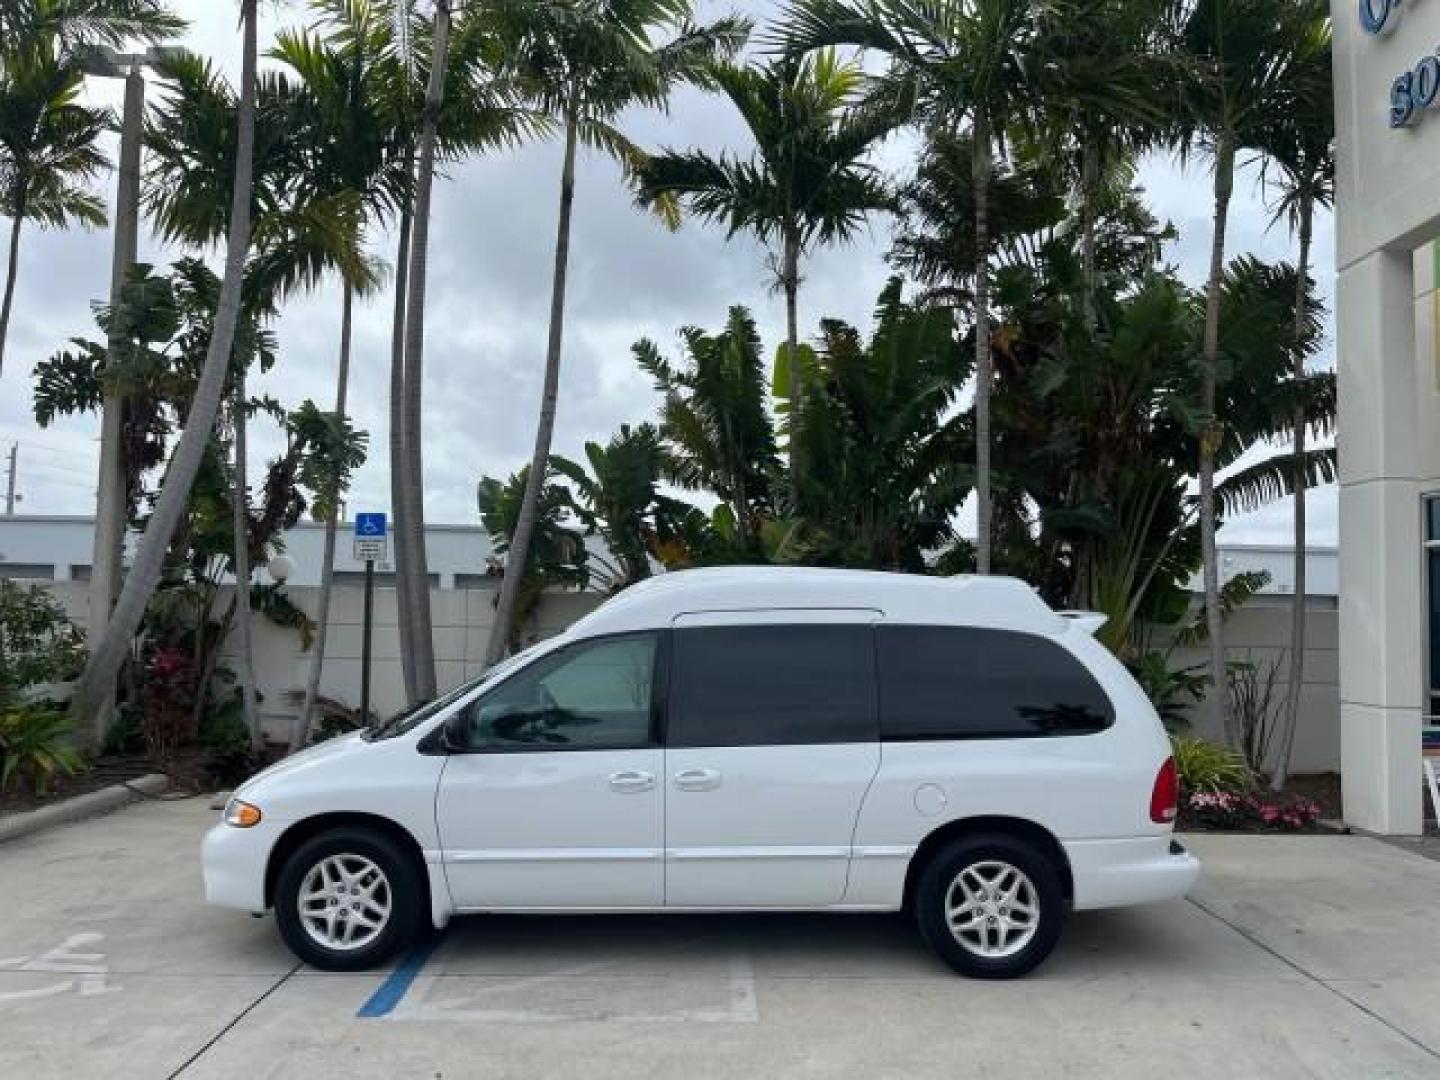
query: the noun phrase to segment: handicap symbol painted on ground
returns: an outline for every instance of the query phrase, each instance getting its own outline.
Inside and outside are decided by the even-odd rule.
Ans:
[[[56,976],[54,980],[41,987],[14,991],[0,991],[0,1003],[55,996],[75,990],[82,996],[93,996],[121,989],[108,983],[109,966],[104,952],[79,950],[97,945],[105,939],[103,934],[96,932],[83,932],[72,935],[56,947],[40,954],[0,960],[0,972],[36,973]]]

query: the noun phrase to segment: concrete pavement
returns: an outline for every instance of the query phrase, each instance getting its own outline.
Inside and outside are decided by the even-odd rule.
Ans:
[[[901,917],[793,916],[578,918],[490,917],[458,921],[417,969],[346,977],[297,968],[270,922],[208,908],[200,898],[197,846],[215,815],[204,800],[139,805],[112,815],[0,846],[0,1077],[530,1077],[947,1077],[966,1075],[1101,1077],[1435,1077],[1440,1074],[1440,864],[1363,837],[1194,837],[1208,871],[1192,902],[1074,916],[1056,955],[1030,979],[1002,985],[965,981],[940,968]]]

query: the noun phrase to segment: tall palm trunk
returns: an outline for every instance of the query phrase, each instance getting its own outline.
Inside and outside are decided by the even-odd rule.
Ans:
[[[253,632],[250,596],[251,580],[247,461],[247,411],[245,371],[243,367],[236,373],[233,404],[234,450],[234,488],[232,494],[236,625],[239,639],[239,650],[237,680],[241,694],[242,714],[253,745],[258,747],[262,740],[256,697],[253,655]]]
[[[407,703],[414,706],[418,701],[411,636],[413,617],[413,577],[410,572],[408,544],[398,538],[408,536],[408,514],[403,493],[405,485],[407,440],[404,427],[406,306],[412,222],[412,205],[408,195],[400,216],[395,283],[389,399],[389,435],[391,502],[394,532],[397,538],[393,557],[396,575],[397,621],[403,684]]]
[[[798,348],[798,303],[800,240],[794,225],[786,225],[784,232],[782,259],[782,286],[785,297],[790,388],[789,443],[789,458],[791,494],[797,505],[794,512],[798,512],[801,472],[804,464],[800,461],[800,414],[803,404],[802,376]],[[745,507],[737,520],[748,519],[748,507]]]
[[[493,664],[503,657],[509,642],[534,530],[540,492],[547,474],[558,396],[570,237],[575,181],[575,164],[578,135],[578,102],[573,95],[566,114],[566,130],[552,286],[552,297],[546,362],[536,439],[515,531],[511,538],[495,618],[487,644],[486,663]]]
[[[313,711],[322,675],[328,635],[328,624],[337,540],[340,492],[336,490],[328,493],[320,585],[316,616],[317,626],[298,731],[292,741],[292,749],[298,749],[308,743],[313,723]],[[346,413],[352,334],[354,289],[350,281],[343,283],[341,332],[335,403],[335,413],[343,418]],[[368,717],[361,717],[362,723],[368,723]]]
[[[416,696],[423,700],[437,695],[430,607],[428,564],[425,547],[422,434],[424,324],[429,230],[438,119],[443,102],[451,22],[451,0],[436,0],[432,65],[427,87],[418,157],[415,209],[412,230],[406,319],[405,382],[402,428],[405,441],[404,481],[402,492],[406,533],[396,541],[406,544],[411,593],[411,608],[408,617]]]
[[[1205,611],[1211,687],[1209,706],[1211,715],[1231,746],[1239,746],[1239,733],[1226,701],[1227,687],[1220,593],[1219,566],[1216,542],[1215,454],[1223,433],[1215,417],[1221,293],[1228,208],[1233,187],[1234,146],[1231,134],[1222,130],[1216,147],[1214,182],[1214,219],[1209,278],[1207,284],[1201,379],[1201,411],[1205,419],[1199,446],[1199,514],[1205,598]]]
[[[254,112],[257,51],[256,0],[242,0],[243,56],[234,184],[224,274],[207,353],[184,426],[167,469],[159,497],[103,638],[94,646],[71,703],[77,730],[88,731],[94,726],[97,700],[109,693],[161,575],[163,562],[172,538],[188,506],[189,495],[210,440],[223,396],[242,298],[242,284],[251,231],[251,201],[255,123]]]
[[[1306,564],[1307,560],[1305,451],[1307,414],[1303,399],[1297,398],[1293,419],[1294,463],[1294,559],[1290,663],[1282,738],[1276,756],[1272,778],[1272,790],[1282,791],[1288,779],[1290,761],[1299,721],[1306,641]],[[1299,389],[1306,378],[1303,346],[1306,326],[1306,303],[1308,296],[1308,268],[1313,227],[1313,198],[1308,189],[1301,193],[1299,205],[1299,252],[1293,333],[1295,349],[1293,376]]]
[[[976,567],[979,574],[989,574],[991,570],[992,525],[990,403],[992,376],[989,312],[988,265],[989,227],[988,202],[992,163],[989,126],[983,112],[977,112],[973,133],[973,185],[975,204],[976,259],[974,292],[975,298],[975,356],[976,384],[974,398],[976,454],[977,536],[976,547]]]
[[[1096,216],[1095,205],[1098,195],[1100,165],[1099,152],[1092,137],[1087,137],[1082,148],[1081,179],[1081,245],[1083,290],[1082,301],[1082,313],[1086,327],[1093,330],[1096,323],[1096,303],[1097,275],[1095,249],[1096,245]]]
[[[15,202],[15,215],[12,220],[8,249],[6,283],[2,301],[0,301],[0,374],[3,374],[3,368],[6,345],[17,279],[20,240],[26,207],[26,200],[23,189]]]

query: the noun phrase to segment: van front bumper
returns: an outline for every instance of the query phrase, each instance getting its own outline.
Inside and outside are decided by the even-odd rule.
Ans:
[[[213,905],[261,914],[268,906],[265,899],[265,876],[270,853],[281,829],[279,824],[266,820],[251,828],[241,828],[222,823],[216,825],[206,835],[202,844],[202,864],[206,900]]]
[[[1201,862],[1168,834],[1155,836],[1114,840],[1083,840],[1063,843],[1071,868],[1074,890],[1074,909],[1081,910],[1123,906],[1173,899],[1185,896],[1200,876]]]

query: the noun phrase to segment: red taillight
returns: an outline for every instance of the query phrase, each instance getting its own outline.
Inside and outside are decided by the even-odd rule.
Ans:
[[[1172,824],[1177,814],[1179,791],[1178,773],[1173,757],[1167,758],[1160,768],[1155,779],[1150,804],[1150,819],[1157,824]]]

